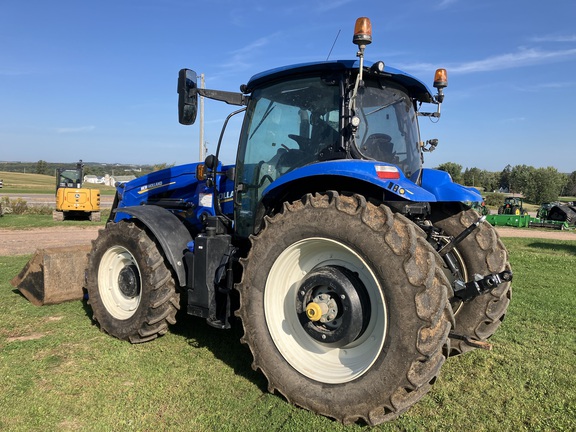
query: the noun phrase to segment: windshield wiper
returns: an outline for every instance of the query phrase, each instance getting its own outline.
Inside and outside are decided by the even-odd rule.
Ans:
[[[270,102],[262,118],[253,131],[250,136],[249,139],[252,139],[253,136],[275,107],[276,106],[272,106],[274,103],[274,101],[270,101]]]
[[[397,104],[398,103],[403,101],[404,100],[403,96],[402,98],[396,100],[390,103],[377,108],[377,109],[374,110],[365,114],[365,116],[369,116],[370,115],[378,112],[389,107]]]

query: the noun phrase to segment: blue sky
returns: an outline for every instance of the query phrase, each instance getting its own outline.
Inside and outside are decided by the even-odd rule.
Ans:
[[[86,1],[76,0],[0,0],[0,161],[30,161],[67,162],[77,160],[142,164],[181,164],[198,160],[199,125],[184,127],[177,122],[176,80],[179,68],[188,67],[206,75],[206,88],[235,91],[254,74],[277,66],[326,59],[339,31],[331,59],[355,58],[356,48],[351,42],[355,19],[360,16],[371,17],[374,41],[367,49],[365,58],[405,70],[431,86],[435,68],[447,67],[449,80],[442,116],[437,125],[421,118],[422,139],[439,138],[438,150],[426,156],[426,165],[432,167],[447,162],[499,172],[507,165],[552,166],[565,173],[576,171],[575,128],[576,72],[576,2],[572,0],[535,1],[505,0],[303,1],[271,1],[213,0],[209,1],[143,0]],[[235,108],[215,101],[205,101],[205,136],[209,152],[214,152],[224,117]],[[240,124],[238,120],[231,123],[225,138],[225,157],[232,161]]]

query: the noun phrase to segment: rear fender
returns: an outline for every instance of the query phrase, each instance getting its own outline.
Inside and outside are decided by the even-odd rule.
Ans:
[[[186,271],[183,259],[184,253],[187,249],[188,243],[192,241],[191,235],[180,220],[180,219],[169,211],[161,207],[152,205],[146,205],[144,206],[118,208],[115,220],[126,219],[137,219],[147,227],[152,233],[160,244],[161,248],[176,274],[181,287],[186,285]]]
[[[285,174],[276,180],[263,191],[263,198],[269,195],[275,195],[276,191],[284,189],[290,184],[308,178],[312,179],[326,176],[347,178],[357,180],[368,183],[380,188],[388,194],[393,196],[397,196],[399,200],[405,200],[419,202],[432,202],[436,201],[435,196],[412,181],[404,176],[402,172],[398,170],[399,175],[398,178],[383,178],[379,176],[378,167],[394,167],[394,165],[376,161],[349,159],[343,160],[327,161],[309,165],[296,169]]]

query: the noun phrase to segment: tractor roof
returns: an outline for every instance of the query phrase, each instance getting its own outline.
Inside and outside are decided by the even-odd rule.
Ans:
[[[244,93],[250,93],[256,88],[273,81],[286,78],[290,76],[296,76],[311,73],[350,70],[357,70],[359,66],[359,60],[336,60],[334,61],[328,61],[298,64],[280,67],[262,72],[255,75],[248,81]],[[385,65],[384,72],[379,73],[380,76],[401,85],[407,89],[411,97],[421,102],[433,102],[432,91],[422,82],[416,78],[400,70]],[[365,60],[364,64],[366,69],[369,69],[373,63]]]

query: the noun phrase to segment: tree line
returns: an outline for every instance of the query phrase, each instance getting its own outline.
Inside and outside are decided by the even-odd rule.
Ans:
[[[500,172],[491,172],[477,168],[467,168],[463,171],[461,165],[451,162],[440,164],[437,168],[450,174],[454,182],[467,186],[477,187],[489,192],[496,192],[501,191],[523,195],[526,201],[535,204],[557,201],[560,196],[576,196],[576,170],[570,174],[561,173],[554,167],[538,168],[525,165],[507,166]]]
[[[105,174],[127,175],[132,174],[137,177],[169,166],[168,164],[148,165],[109,164],[93,162],[84,162],[84,175],[94,175],[102,178]],[[55,176],[56,168],[68,168],[72,169],[76,167],[77,161],[56,163],[40,160],[36,162],[0,162],[0,171],[29,173]]]

